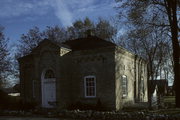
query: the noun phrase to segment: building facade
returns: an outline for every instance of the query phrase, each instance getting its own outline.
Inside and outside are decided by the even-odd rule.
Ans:
[[[47,40],[40,42],[38,46],[32,50],[30,54],[19,59],[20,73],[21,95],[24,102],[36,102],[40,107],[47,108],[51,108],[55,107],[58,108],[65,109],[69,106],[78,102],[82,104],[96,105],[99,100],[103,107],[110,110],[118,110],[126,106],[130,106],[138,102],[148,102],[147,93],[147,65],[145,61],[139,57],[116,45],[110,42],[101,39],[97,37],[89,36],[89,37],[72,40],[65,42],[61,44],[57,44],[51,41]]]

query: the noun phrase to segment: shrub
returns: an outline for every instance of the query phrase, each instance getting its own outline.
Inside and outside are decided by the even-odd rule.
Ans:
[[[101,99],[98,99],[96,104],[92,104],[88,103],[90,104],[86,103],[82,103],[79,101],[75,102],[77,103],[71,104],[66,108],[69,110],[78,110],[76,109],[83,110],[90,110],[101,111],[105,111],[105,110],[100,100]]]
[[[21,99],[20,96],[10,96],[6,93],[4,91],[0,90],[0,97],[1,95],[0,104],[0,109],[13,110],[25,110],[34,109],[37,104],[37,103],[33,101],[34,102],[28,102],[24,103]]]

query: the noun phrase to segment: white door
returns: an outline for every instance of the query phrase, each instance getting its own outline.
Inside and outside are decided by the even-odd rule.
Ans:
[[[42,107],[48,108],[52,108],[56,106],[56,79],[53,77],[47,77],[45,73],[45,76],[43,80],[42,81]]]

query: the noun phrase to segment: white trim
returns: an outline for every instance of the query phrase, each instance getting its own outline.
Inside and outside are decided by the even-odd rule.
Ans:
[[[126,75],[122,75],[122,79],[121,77],[122,81],[122,92],[123,90],[124,83],[123,85],[124,79],[126,80],[125,83],[126,81],[125,88],[126,93],[122,93],[122,97],[124,98],[128,96],[128,80]]]
[[[95,98],[96,96],[96,77],[93,75],[88,75],[90,76],[85,76],[84,79],[84,94],[85,98]],[[87,92],[86,89],[86,79],[88,78],[94,78],[94,89],[95,95],[93,96],[87,96],[86,93]]]
[[[41,106],[44,108],[53,108],[56,106],[47,106],[45,105],[44,96],[45,92],[44,94],[45,89],[44,88],[44,84],[47,82],[54,82],[55,84],[55,99],[57,99],[56,93],[57,95],[56,90],[56,75],[55,78],[53,78],[45,79],[45,74],[46,72],[48,69],[44,69],[41,74],[41,96],[42,100],[41,101]],[[55,73],[53,69],[52,70],[51,68],[49,69],[51,70]]]

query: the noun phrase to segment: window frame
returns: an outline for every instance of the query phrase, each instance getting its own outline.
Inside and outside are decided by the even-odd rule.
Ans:
[[[122,75],[121,77],[122,81],[122,97],[125,98],[128,96],[128,80],[126,75]],[[123,85],[124,81],[125,80],[126,80],[125,83],[126,81],[125,89],[123,89],[124,83]],[[125,92],[126,93],[123,92],[124,90]]]
[[[143,94],[145,93],[145,92],[144,85],[145,87],[144,82],[144,78],[145,77],[141,76],[141,83],[140,88]]]
[[[33,98],[37,97],[35,95],[35,85],[36,83],[35,82],[37,81],[33,80],[32,81],[32,94]]]
[[[90,76],[85,76],[84,79],[84,94],[85,98],[95,98],[96,96],[96,77],[93,75],[88,75]],[[87,88],[86,84],[87,82],[87,78],[93,78],[94,80],[94,95],[92,96],[88,96],[87,93]]]

